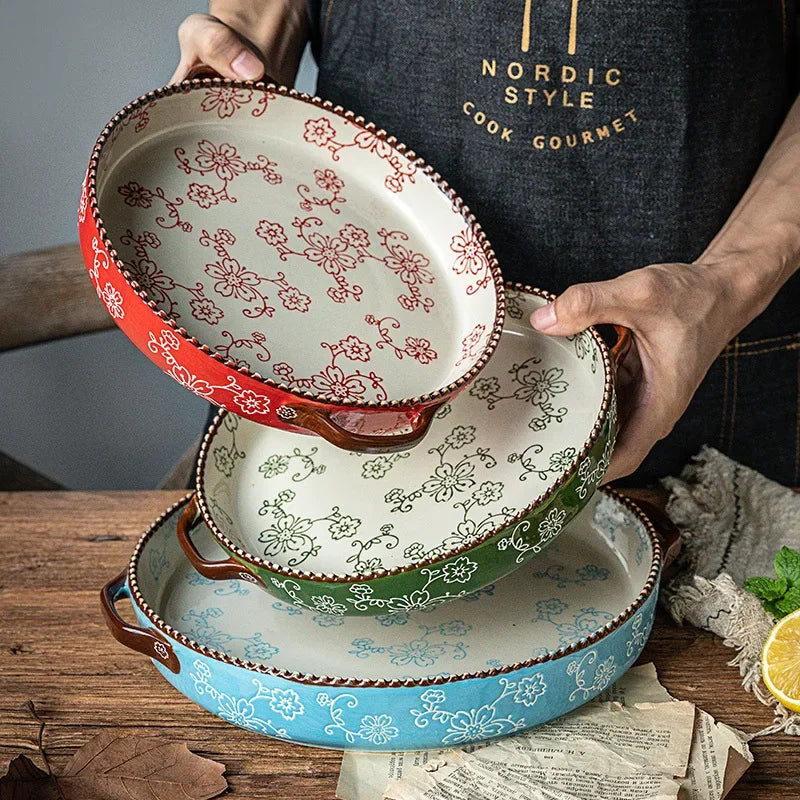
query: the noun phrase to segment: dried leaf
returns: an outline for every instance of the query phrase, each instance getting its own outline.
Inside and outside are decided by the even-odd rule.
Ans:
[[[10,762],[6,774],[0,778],[0,800],[59,800],[58,788],[54,779],[34,764],[30,759],[23,755],[19,755]]]
[[[209,800],[227,789],[227,782],[223,776],[226,766],[192,753],[185,745],[135,737],[121,737],[111,732],[104,732],[93,739],[76,752],[58,781],[64,800]]]
[[[24,755],[17,756],[9,765],[6,776],[0,777],[0,800],[210,800],[227,789],[227,782],[223,776],[226,766],[192,753],[185,745],[135,737],[121,737],[110,731],[95,737],[76,752],[61,776],[53,777],[40,769]]]

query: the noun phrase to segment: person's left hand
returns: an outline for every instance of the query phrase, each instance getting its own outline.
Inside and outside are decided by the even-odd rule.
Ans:
[[[572,285],[551,303],[535,311],[531,317],[532,327],[544,333],[561,336],[572,335],[592,325],[606,323],[626,326],[633,332],[633,344],[619,372],[620,434],[604,482],[630,474],[640,465],[653,446],[668,434],[686,409],[693,395],[716,357],[743,326],[738,309],[743,305],[725,271],[712,264],[689,264],[674,263],[653,265],[632,271],[612,280]]]

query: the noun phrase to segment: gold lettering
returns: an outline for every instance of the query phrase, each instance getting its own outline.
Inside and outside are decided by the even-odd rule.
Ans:
[[[479,111],[474,114],[473,118],[476,124],[481,125],[486,121],[486,115],[483,111]]]
[[[525,88],[524,90],[528,97],[527,104],[531,105],[533,101],[533,95],[537,93],[537,88]]]
[[[513,129],[508,128],[504,127],[500,137],[502,141],[503,140],[510,142],[510,137]]]
[[[496,75],[496,70],[497,64],[496,59],[488,60],[483,58],[481,72],[482,76],[488,74],[495,78]]]
[[[593,108],[593,92],[587,91],[582,91],[580,97],[580,107],[583,108],[589,109]]]
[[[593,68],[589,68],[588,73],[588,85],[592,85],[594,81],[594,70]]]
[[[471,115],[471,111],[475,106],[474,102],[468,101],[463,104],[462,110],[463,108],[463,113],[467,115]]]
[[[624,132],[625,128],[620,118],[618,118],[612,121],[612,126],[616,132]]]
[[[629,111],[625,112],[624,116],[629,118],[634,122],[638,122],[638,120],[634,113],[634,109],[630,109]]]
[[[602,126],[595,129],[599,141],[610,136],[610,132],[607,124]]]
[[[566,65],[562,67],[561,74],[561,83],[570,83],[575,81],[577,76],[577,71],[571,66]]]
[[[562,142],[561,138],[557,136],[552,136],[549,141],[549,145],[551,149],[555,150],[560,149]]]
[[[540,79],[548,83],[550,79],[550,70],[549,66],[541,64],[535,64],[535,80],[538,82]]]
[[[547,101],[547,106],[552,106],[552,102],[557,93],[556,90],[549,91],[547,90],[543,90],[543,93]]]
[[[513,86],[507,86],[505,90],[505,102],[509,104],[516,104],[518,101],[518,94],[517,87]]]
[[[577,26],[578,4],[578,0],[572,0],[571,8],[569,34],[568,41],[568,53],[573,56],[576,53],[577,39]]]
[[[583,144],[593,143],[594,140],[590,131],[582,131],[582,138]]]
[[[606,83],[610,86],[615,86],[619,84],[621,79],[621,73],[619,69],[613,68],[607,71],[605,77]],[[612,80],[612,72],[616,76]]]
[[[532,143],[534,148],[541,150],[545,147],[545,137],[540,135],[533,138]]]
[[[499,129],[499,124],[495,120],[491,120],[487,123],[486,130],[491,134],[496,134]]]
[[[531,13],[531,0],[525,0],[525,5],[523,15],[523,26],[521,40],[521,49],[524,53],[529,51],[530,43]]]
[[[567,90],[563,90],[563,101],[562,105],[565,107],[574,107],[574,103],[569,102]]]
[[[523,74],[523,68],[521,63],[517,62],[511,62],[508,64],[507,71],[508,77],[513,80],[519,79]]]
[[[577,134],[567,134],[565,138],[566,143],[568,147],[575,147],[578,142]]]

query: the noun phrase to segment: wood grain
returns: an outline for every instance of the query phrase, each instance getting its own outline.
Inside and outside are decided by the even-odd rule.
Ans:
[[[98,589],[126,564],[135,542],[148,523],[183,493],[154,490],[150,492],[89,493],[52,492],[0,493],[0,746],[0,760],[6,762],[22,751],[41,764],[35,744],[39,726],[22,704],[31,699],[45,724],[44,744],[55,769],[63,768],[76,749],[97,733],[108,729],[185,741],[192,751],[225,763],[232,796],[255,800],[333,799],[341,755],[335,751],[314,750],[272,740],[230,726],[191,703],[165,682],[146,659],[119,646],[108,634],[99,612]],[[692,628],[679,628],[662,613],[642,660],[655,662],[664,685],[676,696],[696,703],[720,720],[753,733],[771,723],[771,713],[741,688],[737,669],[726,666],[734,653],[711,635]],[[752,742],[756,763],[729,796],[733,800],[796,800],[800,795],[800,739],[775,734]]]
[[[0,351],[60,338],[114,327],[114,322],[98,298],[86,271],[78,244],[66,244],[50,248],[13,254],[0,258]]]

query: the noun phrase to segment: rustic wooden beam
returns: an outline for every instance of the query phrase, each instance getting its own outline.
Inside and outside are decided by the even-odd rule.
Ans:
[[[0,450],[0,491],[48,491],[64,489],[65,487],[8,455]]]
[[[78,244],[67,244],[44,249],[13,254],[0,258],[0,351],[74,335],[113,327],[113,321],[98,298],[86,272]]]

